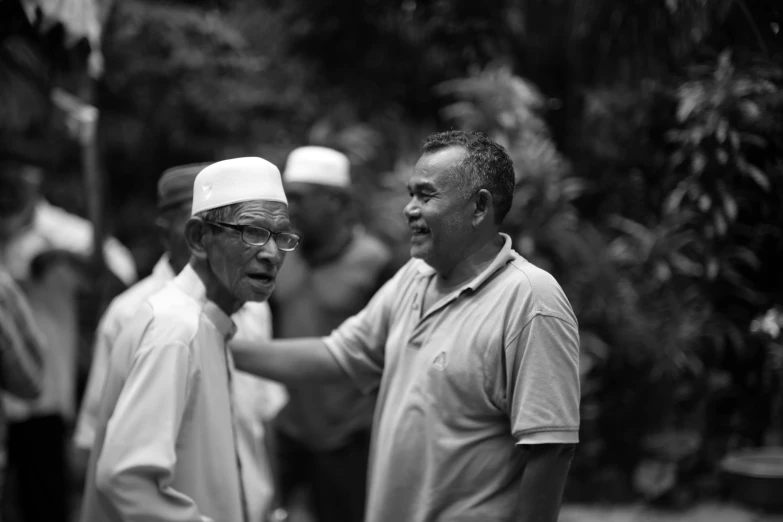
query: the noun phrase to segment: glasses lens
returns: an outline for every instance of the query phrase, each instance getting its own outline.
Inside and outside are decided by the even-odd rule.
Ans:
[[[295,249],[299,242],[299,238],[297,235],[289,233],[282,233],[277,235],[276,241],[278,248],[284,251],[290,251]]]
[[[255,245],[262,245],[266,243],[270,238],[271,232],[263,228],[250,226],[246,226],[243,231],[243,237],[244,241],[250,244]]]

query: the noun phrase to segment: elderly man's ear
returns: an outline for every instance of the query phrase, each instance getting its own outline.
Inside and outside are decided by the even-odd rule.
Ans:
[[[209,232],[209,225],[197,217],[193,217],[186,222],[185,231],[185,240],[192,255],[198,259],[204,260],[207,259],[207,251],[205,243],[205,238]]]

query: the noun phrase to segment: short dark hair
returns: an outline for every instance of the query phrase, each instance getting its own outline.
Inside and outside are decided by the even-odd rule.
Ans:
[[[453,146],[463,147],[467,152],[460,169],[462,177],[463,191],[466,197],[471,196],[481,189],[486,189],[492,195],[495,218],[495,224],[501,224],[510,209],[513,200],[515,185],[515,175],[512,161],[503,147],[492,140],[485,133],[457,130],[433,133],[425,139],[422,145],[422,154],[429,154]]]

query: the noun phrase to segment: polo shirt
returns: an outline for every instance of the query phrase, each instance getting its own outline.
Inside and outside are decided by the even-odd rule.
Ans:
[[[420,259],[410,260],[373,298],[363,311],[345,322],[323,341],[334,357],[365,393],[378,389],[378,400],[374,419],[366,522],[497,521],[513,520],[520,501],[518,494],[525,461],[518,444],[578,443],[580,387],[578,322],[564,293],[553,277],[512,251],[510,238],[503,234],[504,246],[490,265],[474,279],[432,305],[428,311],[421,310],[425,291],[436,272]]]

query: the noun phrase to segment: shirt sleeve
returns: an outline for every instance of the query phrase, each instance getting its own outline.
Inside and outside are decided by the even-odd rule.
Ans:
[[[77,447],[87,450],[91,449],[94,443],[103,388],[109,364],[111,346],[116,339],[116,326],[110,318],[111,308],[99,325],[93,350],[93,356],[85,391],[74,434],[74,442]]]
[[[518,444],[578,443],[580,391],[579,370],[579,337],[577,325],[568,318],[537,311],[517,336],[508,343],[505,350],[506,364],[506,406],[510,421],[512,433]]]
[[[177,437],[186,407],[191,386],[191,359],[188,347],[184,343],[174,342],[166,345],[141,346],[134,358],[129,374],[107,426],[103,448],[97,462],[96,485],[112,504],[125,522],[159,521],[174,522],[202,522],[209,519],[203,517],[192,499],[172,487],[176,457],[175,452]]]
[[[384,366],[386,343],[395,290],[401,277],[402,270],[386,282],[372,298],[362,311],[346,320],[327,337],[323,338],[325,344],[340,365],[364,393],[371,393],[379,386]]]
[[[3,389],[20,398],[35,399],[41,391],[42,382],[44,339],[36,324],[31,310],[22,291],[7,274],[0,274],[0,385]]]

